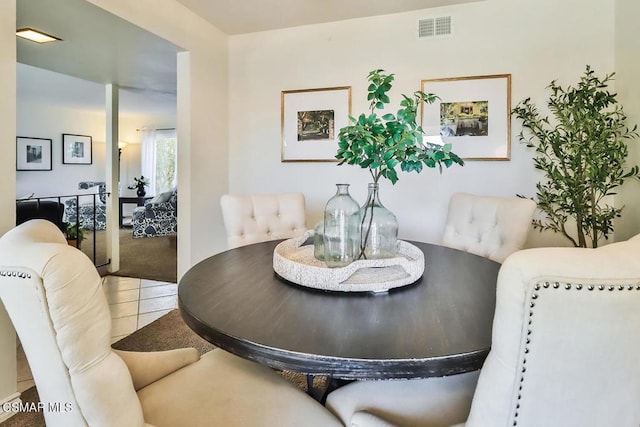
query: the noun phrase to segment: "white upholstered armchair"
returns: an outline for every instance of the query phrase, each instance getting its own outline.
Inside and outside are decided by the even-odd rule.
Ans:
[[[258,242],[288,238],[300,236],[306,231],[305,218],[305,199],[303,193],[282,193],[278,194],[264,194],[242,195],[227,194],[222,196],[220,200],[229,249]]]
[[[447,218],[442,240],[443,245],[486,257],[498,262],[503,262],[506,257],[524,246],[531,224],[536,205],[532,200],[514,197],[508,198],[481,196],[465,193],[454,193],[450,199]]]
[[[472,377],[353,383],[335,391],[328,397],[327,406],[350,427],[384,426],[441,427],[466,421],[466,427],[506,426],[585,427],[640,425],[640,364],[638,358],[640,325],[640,235],[628,241],[611,244],[597,249],[571,248],[542,248],[519,251],[505,261],[498,276],[496,309],[493,326],[492,347],[482,369],[471,401]]]
[[[20,338],[32,371],[41,402],[62,405],[70,410],[43,412],[48,427],[103,426],[295,426],[308,425],[325,426],[340,425],[322,406],[271,370],[217,349],[200,357],[194,348],[144,353],[113,351],[110,346],[111,318],[99,275],[91,262],[83,253],[68,245],[60,230],[48,220],[31,220],[6,233],[0,240],[0,297]]]

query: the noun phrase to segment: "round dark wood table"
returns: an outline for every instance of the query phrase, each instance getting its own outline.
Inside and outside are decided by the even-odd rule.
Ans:
[[[216,346],[242,357],[278,369],[289,370],[312,375],[326,375],[343,380],[429,377],[456,374],[479,369],[490,350],[497,273],[501,265],[488,259],[453,249],[429,244],[411,242],[422,250],[425,256],[425,273],[416,284],[392,290],[385,294],[326,292],[307,288],[287,282],[275,274],[272,267],[273,251],[279,240],[236,248],[213,256],[192,267],[179,282],[179,305],[183,319],[198,334]]]

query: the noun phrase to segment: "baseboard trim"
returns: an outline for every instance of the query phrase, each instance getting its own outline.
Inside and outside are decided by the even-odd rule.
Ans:
[[[19,405],[22,403],[20,399],[21,394],[17,392],[0,401],[0,423],[4,422],[14,415],[18,413],[18,412],[9,411],[9,413],[2,408],[9,407],[15,405]]]

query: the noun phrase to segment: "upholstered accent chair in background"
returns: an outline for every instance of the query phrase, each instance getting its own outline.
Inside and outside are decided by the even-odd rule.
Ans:
[[[523,248],[530,228],[536,205],[532,200],[517,197],[507,198],[481,196],[465,193],[454,193],[450,199],[447,218],[442,240],[443,245],[486,257],[498,262],[503,262],[505,258],[514,252]]]
[[[640,326],[640,234],[630,240],[593,249],[575,248],[538,248],[519,251],[506,259],[499,271],[491,350],[481,370],[475,391],[473,374],[421,380],[355,382],[335,391],[328,396],[327,405],[345,424],[352,427],[382,426],[442,427],[466,421],[466,427],[509,426],[559,426],[640,426],[640,365],[638,358]]]
[[[146,202],[144,206],[135,208],[132,216],[133,238],[150,237],[157,237],[171,235],[177,233],[177,188],[170,191],[161,193]]]
[[[220,200],[229,249],[258,242],[288,238],[300,236],[306,231],[305,218],[305,199],[303,193],[280,193],[282,194],[223,195]]]
[[[95,230],[106,230],[106,183],[102,181],[83,181],[78,184],[78,190],[87,190],[98,186],[98,195],[88,194],[79,195],[78,197],[72,197],[65,200],[65,221],[68,223],[74,223],[79,222],[81,228],[89,230],[93,230],[95,224]]]
[[[111,318],[99,275],[89,259],[83,253],[68,245],[59,229],[48,220],[31,220],[6,233],[0,240],[0,296],[24,348],[42,402],[69,404],[71,411],[43,411],[48,427],[113,426],[340,426],[339,422],[318,403],[279,375],[269,369],[216,349],[200,357],[195,349],[142,353],[114,351],[110,346]]]

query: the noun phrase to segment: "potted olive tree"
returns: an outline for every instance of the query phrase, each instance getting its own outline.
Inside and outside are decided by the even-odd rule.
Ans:
[[[554,79],[549,86],[551,95],[547,103],[554,119],[542,115],[529,97],[522,101],[511,112],[522,121],[523,128],[519,135],[519,140],[535,150],[534,166],[544,174],[545,180],[536,185],[536,195],[538,207],[547,217],[533,220],[533,227],[542,230],[551,230],[562,234],[576,247],[597,247],[601,238],[607,239],[613,228],[613,220],[621,215],[623,208],[607,205],[605,197],[615,195],[616,189],[628,178],[638,178],[639,170],[638,165],[626,166],[628,152],[626,141],[637,137],[636,126],[629,128],[626,124],[626,117],[614,94],[607,87],[614,77],[613,73],[599,78],[587,64],[586,70],[576,86],[561,87]]]

